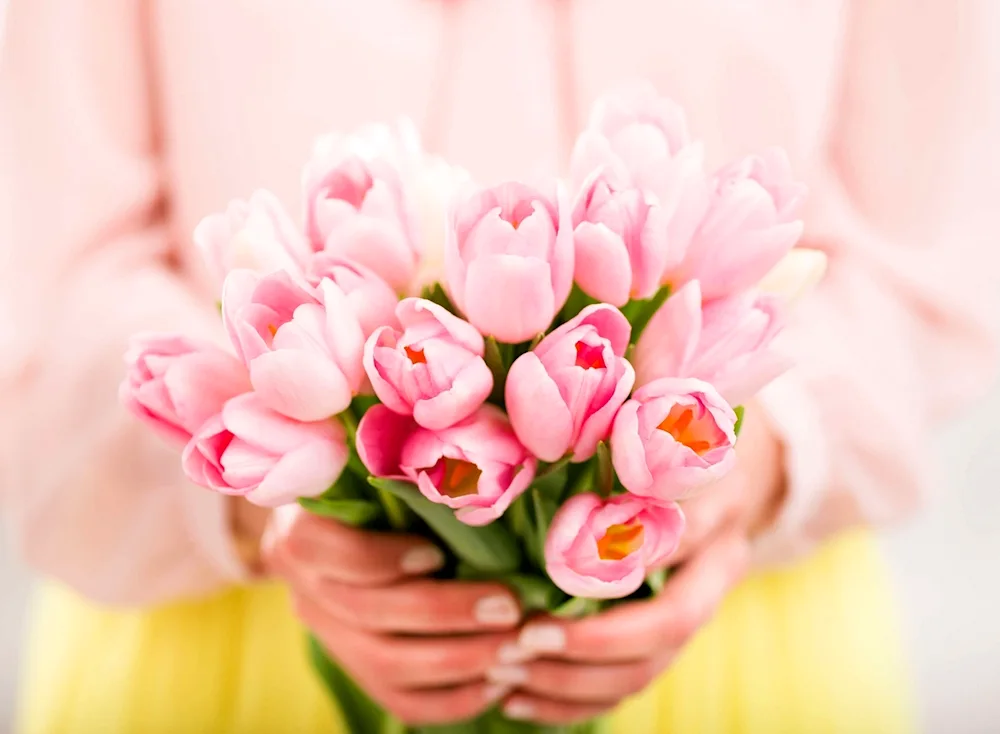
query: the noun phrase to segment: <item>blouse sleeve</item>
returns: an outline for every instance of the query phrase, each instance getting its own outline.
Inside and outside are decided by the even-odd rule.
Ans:
[[[204,593],[245,574],[229,538],[226,500],[185,481],[177,453],[141,428],[120,408],[116,395],[124,368],[122,357],[129,334],[139,330],[182,330],[215,339],[222,336],[209,299],[199,297],[176,266],[175,245],[164,218],[167,206],[159,157],[143,3],[136,0],[12,0],[0,62],[0,183],[6,208],[0,211],[0,340],[0,506],[16,551],[32,566],[98,601],[116,604],[144,604]]]
[[[917,507],[934,478],[932,457],[940,420],[980,393],[992,375],[998,266],[996,198],[1000,193],[998,35],[1000,8],[995,2],[913,3],[908,0],[857,1],[849,30],[844,75],[825,158],[816,165],[803,245],[826,250],[830,265],[825,282],[802,303],[786,336],[798,367],[761,394],[763,408],[783,440],[790,496],[774,529],[757,544],[761,560],[787,559],[809,548],[817,539],[854,524],[889,524]]]

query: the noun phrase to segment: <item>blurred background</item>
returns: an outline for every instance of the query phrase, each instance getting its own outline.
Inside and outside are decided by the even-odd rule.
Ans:
[[[994,732],[1000,719],[1000,571],[1000,449],[1000,385],[960,421],[942,431],[936,450],[940,458],[939,490],[924,513],[914,521],[884,534],[883,541],[903,617],[923,730],[932,734],[972,734]],[[9,554],[0,529],[0,734],[9,730],[17,687],[20,656],[30,612],[31,575]],[[2,35],[4,0],[0,0],[0,31]]]

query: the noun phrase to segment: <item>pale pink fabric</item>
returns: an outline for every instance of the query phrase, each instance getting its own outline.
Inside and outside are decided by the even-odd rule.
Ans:
[[[264,185],[296,211],[300,168],[318,134],[406,114],[414,118],[432,148],[490,183],[507,176],[560,172],[592,99],[620,81],[644,77],[688,109],[693,134],[704,139],[712,165],[779,143],[810,186],[805,243],[830,253],[831,269],[825,284],[804,302],[788,338],[801,365],[764,396],[771,418],[786,440],[792,498],[766,548],[782,556],[845,524],[890,521],[914,507],[925,485],[933,421],[980,389],[991,370],[985,299],[996,271],[997,87],[987,77],[993,2],[970,2],[737,0],[667,3],[656,0],[303,0],[292,2],[161,0],[12,0],[0,82],[0,192],[1,220],[0,411],[3,511],[19,551],[35,567],[104,602],[145,603],[206,592],[243,575],[226,535],[226,499],[184,483],[177,453],[131,419],[115,399],[128,334],[166,328],[222,340],[209,273],[200,264],[190,234],[201,217]]]

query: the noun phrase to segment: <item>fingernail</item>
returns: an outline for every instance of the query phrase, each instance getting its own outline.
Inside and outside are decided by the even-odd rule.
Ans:
[[[504,706],[503,711],[508,718],[516,720],[529,720],[535,717],[535,707],[526,701],[520,700],[514,700]]]
[[[277,507],[272,511],[270,519],[270,526],[276,536],[280,537],[286,535],[299,515],[301,511],[298,505],[294,504],[288,504]]]
[[[500,646],[497,653],[497,660],[501,663],[522,663],[533,659],[535,655],[533,651],[524,648],[515,643],[509,642]]]
[[[490,668],[487,672],[486,676],[489,681],[493,683],[515,686],[525,683],[528,678],[528,672],[525,667],[518,665],[501,665]]]
[[[518,639],[518,645],[531,651],[538,652],[557,652],[563,650],[566,644],[565,632],[560,626],[553,624],[529,624],[524,627]]]
[[[443,552],[437,547],[428,545],[414,548],[406,552],[401,559],[401,570],[407,574],[421,574],[436,570],[443,566],[445,559]]]
[[[485,689],[485,697],[488,702],[494,702],[506,696],[511,691],[511,687],[506,685],[495,684],[493,685],[488,685]]]
[[[482,624],[505,626],[512,626],[520,620],[520,609],[512,597],[505,595],[497,595],[483,598],[476,602],[474,610],[475,619]]]

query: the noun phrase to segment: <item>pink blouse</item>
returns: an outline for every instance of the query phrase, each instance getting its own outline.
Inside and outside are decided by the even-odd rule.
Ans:
[[[781,558],[848,524],[890,522],[915,507],[930,477],[926,461],[936,419],[980,390],[992,369],[987,317],[997,258],[990,208],[998,194],[998,79],[989,77],[998,3],[888,0],[699,0],[11,0],[0,80],[0,499],[14,543],[29,564],[104,603],[150,603],[209,591],[244,576],[228,537],[225,500],[184,480],[176,453],[125,415],[116,398],[126,338],[140,328],[196,330],[221,339],[208,279],[190,242],[199,218],[260,186],[272,188],[293,208],[299,207],[298,176],[314,138],[324,132],[409,115],[432,150],[471,170],[481,182],[561,170],[593,98],[622,81],[644,77],[685,106],[714,163],[779,143],[811,187],[805,244],[826,250],[832,262],[827,280],[802,306],[790,335],[800,365],[763,395],[769,417],[785,441],[790,499],[761,553]]]

